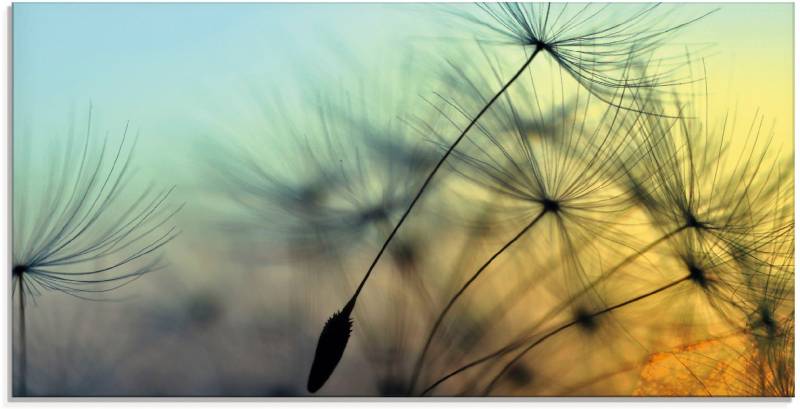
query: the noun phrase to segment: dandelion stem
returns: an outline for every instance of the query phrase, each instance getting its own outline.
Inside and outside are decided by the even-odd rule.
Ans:
[[[593,288],[602,280],[607,278],[614,273],[640,256],[645,254],[661,243],[688,228],[687,224],[669,232],[627,257],[610,269],[601,274],[596,280],[582,290],[577,294],[558,306],[552,309],[544,318],[534,325],[530,332],[535,331],[540,325],[548,320],[579,296]],[[503,355],[514,350],[520,346],[520,342],[515,342],[511,344],[485,356],[462,366],[440,378],[424,390],[421,395],[425,395],[450,378],[464,371],[489,360]]]
[[[26,360],[27,356],[26,345],[26,327],[25,304],[22,274],[17,279],[18,284],[19,300],[19,325],[20,333],[20,363],[18,381],[18,396],[27,396],[27,391],[26,380],[27,364]]]
[[[360,283],[347,304],[339,314],[344,320],[348,320],[359,295],[371,274],[390,243],[435,175],[459,143],[483,115],[494,103],[521,75],[533,61],[536,56],[541,51],[542,47],[537,45],[532,53],[525,62],[507,82],[503,86],[483,107],[454,141],[432,169],[406,209],[386,239],[377,253]],[[339,359],[344,349],[337,351],[338,357],[334,360],[333,367],[337,364]],[[331,373],[327,373],[321,382],[323,383]],[[315,385],[314,391],[323,385]],[[346,344],[348,338],[342,338],[343,342]],[[315,362],[319,357],[315,356]],[[312,373],[314,368],[312,363]]]
[[[579,323],[579,320],[573,320],[551,331],[533,342],[506,364],[500,372],[493,378],[484,391],[483,396],[488,395],[504,374],[525,355],[531,350],[551,337],[556,335],[562,331],[571,327]],[[689,275],[651,291],[615,305],[603,309],[591,314],[590,317],[593,318],[607,313],[631,304],[662,292],[692,278]]]
[[[581,292],[581,294],[595,287],[600,281],[609,277],[620,269],[651,250],[660,244],[676,235],[689,227],[688,225],[684,225],[665,234],[634,253],[628,256],[620,262],[610,269],[603,273],[594,281]]]
[[[530,230],[533,226],[537,224],[548,211],[544,209],[510,240],[491,256],[462,286],[452,297],[438,316],[432,328],[429,333],[420,355],[416,361],[409,387],[409,396],[412,392],[424,363],[424,359],[429,349],[433,339],[445,316],[464,292],[495,259]]]
[[[503,93],[507,90],[532,62],[536,56],[541,51],[541,47],[537,46],[531,55],[512,77],[505,84],[484,106],[455,140],[430,172],[405,211],[389,235],[376,255],[351,299],[354,300],[357,298],[366,282],[391,241],[394,237],[429,184],[437,172],[459,143],[483,115]]]

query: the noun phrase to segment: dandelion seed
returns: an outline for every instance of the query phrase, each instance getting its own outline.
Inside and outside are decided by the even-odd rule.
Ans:
[[[90,143],[88,132],[82,149],[76,157],[81,159],[76,164],[69,150],[61,163],[62,170],[56,162],[50,172],[50,183],[58,188],[44,193],[40,207],[26,206],[15,206],[15,227],[12,275],[23,282],[19,285],[32,295],[38,295],[44,290],[58,291],[81,298],[116,289],[157,268],[158,258],[153,259],[128,271],[124,270],[151,255],[177,235],[177,229],[167,225],[180,208],[168,208],[166,202],[174,187],[154,193],[150,187],[129,202],[128,206],[118,215],[111,213],[112,206],[118,202],[129,180],[131,170],[130,164],[133,147],[126,144],[128,136],[126,126],[120,145],[110,159],[104,144],[100,154],[95,158],[90,157]],[[22,200],[27,195],[20,192],[14,196]],[[95,268],[87,268],[86,263],[95,262]]]
[[[670,144],[674,137],[668,125],[653,131],[632,135],[646,135],[644,160],[635,162],[648,170],[638,174],[638,181],[646,182],[633,184],[646,194],[632,194],[631,198],[648,197],[641,203],[652,212],[655,224],[676,226],[662,237],[649,244],[602,274],[581,291],[588,291],[630,262],[663,242],[670,241],[679,246],[686,268],[686,280],[693,282],[706,296],[712,307],[721,311],[720,315],[727,317],[726,309],[741,309],[742,296],[751,293],[736,278],[734,271],[728,271],[734,258],[729,251],[722,259],[718,253],[722,243],[734,244],[740,249],[745,242],[749,243],[743,254],[759,254],[773,231],[786,231],[784,219],[778,215],[787,213],[770,207],[787,202],[782,198],[789,189],[778,188],[785,181],[776,181],[775,175],[781,174],[782,161],[778,161],[775,166],[763,166],[765,155],[754,149],[758,128],[752,127],[746,140],[750,142],[742,152],[727,153],[733,157],[748,155],[759,160],[738,161],[732,172],[736,177],[725,183],[721,170],[726,157],[718,150],[716,155],[707,151],[701,155],[684,153],[673,145],[659,151],[661,144]],[[518,342],[465,365],[434,382],[423,394],[455,375],[478,364],[494,359],[516,349]],[[684,126],[680,138],[688,138],[692,128]],[[696,152],[697,143],[688,144],[687,152]],[[638,116],[646,122],[668,120]],[[572,302],[572,298],[551,310],[556,311]],[[623,175],[631,176],[629,169],[621,165]],[[700,166],[695,158],[702,158],[708,165]],[[777,227],[773,229],[764,225],[767,220]],[[771,206],[753,206],[758,203],[769,203]],[[740,250],[735,254],[739,260],[743,257]],[[704,199],[716,204],[706,206]],[[490,384],[486,391],[491,390],[494,384]],[[719,197],[725,197],[724,204]],[[662,218],[657,215],[670,215]]]
[[[766,128],[763,117],[756,112],[751,123],[741,126],[734,116],[725,115],[717,126],[707,123],[703,129],[697,122],[685,118],[671,119],[650,117],[646,118],[645,130],[639,134],[645,136],[641,142],[647,152],[646,159],[639,162],[631,174],[637,180],[637,189],[645,189],[650,199],[641,203],[656,225],[690,229],[696,233],[722,241],[741,258],[752,250],[743,247],[748,240],[757,246],[758,237],[769,232],[765,228],[776,214],[787,215],[780,207],[789,203],[786,199],[791,191],[786,185],[788,181],[785,177],[788,163],[771,151],[774,133]],[[734,140],[742,146],[735,150],[729,144]],[[781,223],[785,226],[789,219],[785,218]]]
[[[412,130],[403,122],[391,116],[364,93],[346,93],[340,98],[316,97],[314,115],[294,116],[279,105],[265,107],[271,127],[266,136],[288,140],[297,154],[280,156],[293,158],[285,168],[267,165],[257,150],[231,153],[245,160],[234,162],[226,160],[219,167],[226,181],[233,182],[231,193],[253,217],[253,227],[276,234],[282,241],[291,241],[296,256],[311,260],[346,257],[388,235],[393,225],[407,206],[429,163],[425,158],[427,150],[410,137]],[[319,338],[317,353],[325,355],[316,358],[308,386],[319,389],[339,362],[337,348],[344,348],[350,336],[340,336],[351,319],[350,313],[344,311],[333,316],[325,327],[325,339]],[[403,278],[418,284],[416,266],[424,253],[419,243],[403,238],[387,248]],[[303,166],[297,166],[298,157]]]
[[[609,215],[629,209],[626,197],[614,189],[616,181],[624,177],[623,169],[615,165],[617,158],[625,152],[632,139],[627,136],[633,130],[628,126],[641,112],[622,110],[615,104],[605,105],[596,123],[588,119],[594,98],[577,88],[577,96],[570,108],[555,115],[552,136],[547,139],[531,141],[527,128],[520,126],[534,118],[543,119],[539,107],[543,104],[535,90],[525,87],[517,87],[516,93],[507,95],[488,112],[477,126],[477,132],[468,136],[465,147],[453,153],[455,171],[463,177],[511,202],[512,220],[524,220],[524,226],[518,233],[487,260],[463,285],[446,304],[429,333],[416,364],[411,383],[413,387],[431,343],[446,315],[455,303],[493,261],[546,217],[551,218],[565,247],[563,264],[571,266],[574,272],[582,279],[584,268],[575,257],[577,242],[586,242],[590,235],[609,236]],[[556,106],[563,106],[567,98],[563,96],[552,103]],[[632,163],[639,159],[632,153],[622,161]]]
[[[593,320],[597,317],[611,312],[663,292],[687,281],[690,277],[686,276],[656,289],[625,301],[608,307],[601,310],[579,316],[574,320],[564,324],[549,332],[542,336],[531,341],[525,341],[528,345],[523,349],[508,362],[489,383],[484,391],[484,395],[488,395],[493,389],[501,378],[506,375],[509,369],[515,365],[527,354],[537,346],[568,328],[577,325],[581,325],[588,320]],[[513,347],[506,348],[506,350],[514,350],[519,345],[513,345]]]
[[[325,259],[332,255],[347,254],[385,236],[392,224],[410,200],[411,192],[418,183],[424,162],[409,159],[425,152],[420,146],[408,143],[410,130],[398,121],[386,118],[386,113],[369,104],[368,100],[345,95],[341,98],[318,98],[313,115],[296,116],[277,105],[264,107],[271,128],[258,135],[260,139],[273,138],[289,141],[289,148],[269,163],[262,158],[275,152],[265,152],[249,146],[234,150],[229,147],[218,147],[231,153],[220,156],[216,148],[212,157],[223,180],[231,186],[230,195],[248,213],[243,222],[233,226],[239,230],[254,230],[271,232],[280,243],[290,242],[295,256],[308,260]],[[385,149],[389,147],[405,154],[393,157]],[[242,159],[234,162],[224,159],[231,156]],[[397,251],[408,250],[396,246]]]
[[[587,310],[582,308],[577,310],[574,314],[574,320],[577,324],[581,328],[588,332],[592,332],[597,329],[598,324],[595,317]]]
[[[485,41],[496,42],[526,47],[533,47],[534,51],[543,50],[562,68],[596,97],[610,103],[617,103],[628,109],[637,109],[623,101],[615,101],[619,88],[652,89],[672,86],[693,81],[687,78],[674,78],[684,62],[680,60],[681,55],[673,56],[668,55],[654,59],[655,52],[674,40],[679,31],[711,14],[717,10],[677,23],[670,23],[669,12],[660,13],[658,4],[633,7],[616,8],[610,4],[507,3],[479,4],[482,14],[464,12],[459,15],[464,20],[487,31]],[[643,66],[660,67],[660,72],[649,74],[645,71],[635,74],[631,71]]]
[[[320,335],[310,372],[308,380],[307,388],[309,392],[313,393],[320,389],[331,375],[342,357],[351,334],[352,326],[352,320],[350,316],[354,306],[354,300],[351,300],[343,309],[329,318],[324,327]]]
[[[557,33],[548,31],[549,7],[545,15],[544,24],[541,28],[543,34],[537,36],[530,24],[522,24],[522,28],[529,36],[525,38],[535,42],[535,47],[522,65],[486,103],[472,118],[468,124],[446,149],[438,162],[434,165],[409,203],[380,248],[354,293],[352,300],[357,298],[384,252],[437,172],[459,144],[481,118],[507,90],[526,70],[540,52],[544,50],[561,62],[563,67],[572,73],[575,78],[579,80],[586,76],[575,71],[576,62],[570,59],[578,60],[580,56],[554,52],[556,47],[566,47],[571,46],[570,42],[582,42],[588,39],[602,41],[602,37],[611,42],[623,42],[632,47],[635,42],[647,42],[650,46],[642,46],[643,50],[653,49],[658,42],[654,39],[676,29],[680,26],[649,33],[625,31],[615,32],[611,36],[607,32],[611,30],[618,30],[620,26],[610,26],[593,33],[584,33],[583,38],[577,37],[571,37],[562,39],[557,43],[548,42],[549,38],[558,39]],[[417,369],[412,377],[411,388],[414,387]],[[562,26],[556,30],[563,31],[566,27]],[[568,20],[568,25],[573,24],[574,20]],[[631,53],[631,58],[636,57],[636,53]],[[591,75],[599,74],[598,70]],[[636,38],[643,34],[643,38]]]
[[[32,191],[34,174],[16,171],[11,277],[19,300],[20,350],[22,364],[20,394],[25,395],[25,301],[48,291],[61,292],[77,298],[95,300],[101,295],[124,286],[144,275],[160,268],[156,252],[179,234],[177,228],[168,224],[181,207],[171,207],[166,203],[174,187],[155,193],[151,186],[129,200],[118,214],[116,208],[130,188],[131,163],[135,142],[129,143],[127,124],[117,149],[109,153],[106,140],[97,154],[93,155],[91,136],[91,110],[82,147],[76,144],[74,135],[70,135],[63,158],[51,158],[45,166],[46,182],[44,191]]]

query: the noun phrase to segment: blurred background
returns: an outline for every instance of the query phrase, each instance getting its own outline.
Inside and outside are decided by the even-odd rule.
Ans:
[[[136,172],[125,190],[177,186],[169,203],[184,206],[173,220],[182,233],[160,250],[165,266],[94,302],[55,292],[43,293],[28,310],[28,390],[35,396],[303,396],[317,338],[325,320],[345,303],[387,231],[385,224],[348,220],[347,207],[373,198],[386,206],[413,186],[439,153],[418,124],[435,122],[437,95],[454,86],[447,77],[467,54],[475,65],[491,58],[506,79],[522,61],[519,48],[475,43],[476,31],[453,15],[476,8],[469,4],[42,4],[13,5],[13,103],[14,195],[35,198],[53,172],[47,167],[52,150],[63,149],[69,129],[86,129],[91,105],[91,143],[98,148],[103,137],[118,144],[127,122],[138,139],[132,164]],[[449,294],[508,235],[479,205],[460,199],[458,183],[444,183],[417,209],[359,302],[353,338],[340,365],[320,395],[389,396],[405,392],[411,365],[433,317]],[[709,114],[715,118],[735,110],[747,122],[758,110],[774,128],[775,144],[793,153],[793,4],[694,4],[671,5],[668,18],[678,21],[719,8],[717,12],[680,32],[670,47],[698,51],[693,58],[694,74],[706,69]],[[646,347],[629,346],[617,330],[602,341],[568,333],[564,342],[583,352],[540,350],[536,358],[562,374],[542,369],[540,379],[520,367],[510,378],[527,387],[512,393],[535,395],[666,393],[643,381],[675,369],[643,365],[656,355],[709,336],[697,333],[690,341],[660,340],[658,331],[648,327],[643,337],[653,342]],[[431,381],[478,352],[494,349],[525,324],[518,320],[557,294],[558,280],[519,298],[504,320],[485,320],[492,307],[480,300],[498,300],[537,279],[526,272],[551,262],[547,251],[531,250],[532,256],[509,258],[501,267],[510,273],[480,285],[484,295],[451,314],[455,324],[437,338],[443,345],[423,377]],[[304,224],[303,214],[270,207],[248,185],[260,167],[286,185],[271,183],[269,193],[284,187],[298,204],[314,201],[297,193],[329,166],[351,169],[361,192],[334,192],[321,231]],[[633,322],[651,317],[653,305],[646,305],[625,317]],[[593,349],[591,371],[582,370],[574,360]],[[469,379],[440,392],[454,394],[470,390]],[[355,112],[358,122],[334,119]],[[487,82],[483,95],[498,86]],[[374,185],[391,181],[392,190]]]

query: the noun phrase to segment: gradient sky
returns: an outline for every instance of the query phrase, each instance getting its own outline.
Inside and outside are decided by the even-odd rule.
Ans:
[[[217,187],[206,183],[209,168],[200,153],[208,152],[209,142],[237,143],[236,139],[261,138],[271,124],[261,116],[266,100],[289,106],[302,113],[303,94],[341,92],[341,83],[361,82],[367,88],[399,90],[414,102],[432,95],[428,69],[462,41],[472,41],[474,34],[467,25],[453,24],[447,9],[473,5],[375,4],[56,4],[14,4],[14,115],[15,151],[30,144],[37,153],[47,138],[63,138],[70,123],[84,124],[90,101],[93,106],[93,129],[118,137],[127,120],[139,135],[136,163],[144,181],[149,177],[164,185],[178,185],[176,200],[194,203],[195,194]],[[736,110],[743,123],[749,121],[757,110],[774,123],[776,145],[793,145],[793,4],[716,4],[666,5],[676,23],[715,9],[719,10],[681,33],[674,41],[681,54],[685,43],[699,50],[708,73],[711,118],[721,118],[726,111]],[[276,135],[262,142],[276,147],[285,141]],[[386,90],[387,99],[398,96]]]
[[[49,138],[64,138],[69,122],[84,123],[90,102],[93,106],[93,129],[119,136],[127,120],[138,134],[137,163],[143,176],[178,186],[177,200],[187,200],[203,189],[208,167],[199,154],[213,142],[237,144],[236,140],[257,137],[271,126],[260,116],[268,99],[303,113],[303,94],[341,92],[341,83],[361,82],[364,87],[382,90],[398,89],[413,102],[432,95],[428,69],[462,41],[470,41],[474,36],[467,25],[454,24],[448,9],[473,5],[377,4],[14,4],[13,14],[15,150],[32,144],[34,151]],[[774,124],[776,146],[793,145],[793,4],[665,4],[676,23],[718,8],[713,14],[680,33],[673,42],[681,54],[685,45],[698,49],[708,72],[711,119],[735,110],[745,123],[758,111]],[[263,141],[276,146],[284,142],[278,135]]]
[[[297,69],[335,71],[337,61],[352,55],[367,61],[391,48],[393,54],[425,42],[426,38],[445,35],[435,11],[427,12],[425,5],[315,4],[14,4],[14,117],[17,128],[27,124],[62,126],[69,112],[84,110],[90,100],[107,126],[129,119],[148,132],[169,135],[182,131],[174,118],[207,111],[216,92],[245,88],[254,80],[271,87],[297,80]],[[725,94],[724,100],[739,101],[741,109],[756,105],[778,121],[780,131],[791,131],[792,96],[793,50],[793,4],[694,4],[681,6],[681,14],[706,11],[718,6],[721,10],[681,35],[682,41],[715,45],[705,61],[714,80],[710,85],[713,94]]]
[[[217,245],[200,228],[208,218],[223,218],[204,207],[212,204],[210,188],[220,188],[207,181],[208,163],[201,154],[210,151],[208,142],[238,143],[270,125],[257,120],[265,98],[301,112],[301,98],[311,92],[327,93],[342,83],[362,83],[366,88],[384,90],[389,99],[398,88],[405,98],[429,97],[433,91],[426,65],[473,36],[464,26],[452,25],[442,9],[472,5],[381,4],[39,4],[14,4],[13,9],[13,107],[15,167],[23,147],[39,152],[58,147],[46,142],[63,138],[71,121],[83,122],[91,101],[95,131],[118,135],[127,120],[140,136],[136,160],[142,176],[153,178],[162,185],[178,185],[174,202],[187,202],[178,222],[185,233],[170,246],[169,258],[183,258],[181,268],[201,285],[217,285],[211,278],[235,268],[211,253],[205,254],[199,243]],[[701,48],[709,80],[711,116],[718,118],[734,108],[746,123],[758,109],[775,126],[775,144],[793,148],[793,52],[793,3],[713,4],[671,4],[676,22],[719,8],[717,12],[679,34],[674,44]],[[147,283],[159,288],[172,277],[162,274]],[[306,369],[291,361],[290,368],[305,374]],[[280,144],[279,134],[265,144]],[[286,290],[276,297],[292,297]]]

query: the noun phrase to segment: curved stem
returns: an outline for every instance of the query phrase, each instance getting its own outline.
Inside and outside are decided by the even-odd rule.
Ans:
[[[548,211],[544,209],[510,240],[491,256],[462,286],[451,298],[439,315],[429,333],[423,348],[416,362],[409,385],[409,395],[412,393],[426,356],[433,339],[445,316],[464,292],[494,260],[514,243],[528,232]]]
[[[373,260],[359,285],[353,295],[351,301],[354,303],[372,272],[391,241],[394,237],[429,184],[437,172],[459,143],[483,115],[506,90],[523,72],[531,63],[539,52],[541,51],[541,47],[536,47],[534,51],[526,61],[504,86],[491,98],[471,121],[450,146],[428,175],[424,182],[387,238]]]
[[[25,302],[24,296],[23,281],[22,275],[20,274],[17,281],[18,282],[19,302],[19,325],[20,342],[19,346],[20,350],[19,365],[19,375],[17,378],[18,385],[17,392],[18,396],[27,396],[26,375],[27,370],[26,331]]]
[[[523,295],[537,287],[536,282],[542,279],[538,276],[531,276],[526,282],[521,285],[516,285],[509,294],[503,297],[503,301],[494,306],[491,310],[482,317],[479,326],[482,330],[476,334],[474,340],[470,343],[473,345],[480,345],[484,337],[490,334],[495,325],[499,324],[510,310],[521,301]],[[553,256],[542,270],[546,272],[552,271],[561,260],[558,254],[550,254]],[[472,349],[461,351],[460,357],[454,361],[461,361]],[[594,242],[600,238],[595,235],[588,243]],[[580,254],[580,249],[577,254]]]
[[[492,380],[487,386],[483,393],[484,396],[488,395],[497,383],[507,371],[531,350],[551,337],[558,334],[562,331],[575,325],[580,321],[573,320],[549,332],[532,343],[518,354],[510,361],[502,369]],[[592,318],[599,316],[636,302],[662,292],[690,279],[690,275],[677,280],[651,291],[628,300],[593,313],[589,316]]]
[[[543,323],[551,318],[567,305],[572,302],[580,296],[596,286],[599,282],[607,278],[619,270],[639,257],[645,254],[658,245],[689,227],[687,226],[682,226],[657,239],[647,245],[634,253],[628,256],[613,267],[603,273],[594,281],[574,296],[554,308],[531,328],[528,332],[533,332]],[[489,360],[503,355],[516,349],[525,341],[518,341],[462,366],[442,377],[433,383],[422,392],[422,397],[450,378],[464,371]]]

